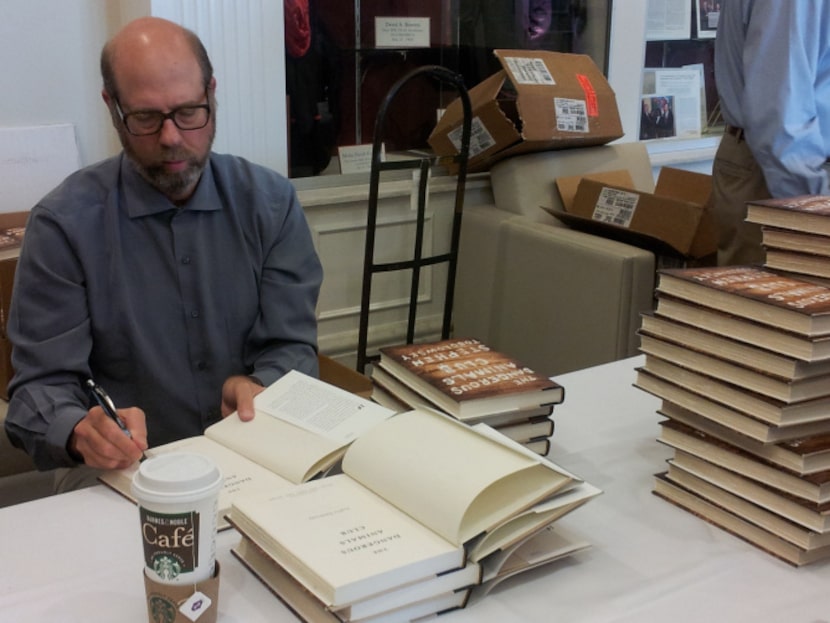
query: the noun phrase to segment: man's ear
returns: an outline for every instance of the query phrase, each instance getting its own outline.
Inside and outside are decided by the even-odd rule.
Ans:
[[[106,90],[102,90],[101,94],[102,98],[105,103],[110,114],[111,120],[114,127],[118,129],[120,120],[115,108],[115,100]]]

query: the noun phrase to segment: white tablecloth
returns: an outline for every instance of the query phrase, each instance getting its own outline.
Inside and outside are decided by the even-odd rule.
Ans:
[[[830,621],[830,565],[822,564],[796,569],[652,495],[653,474],[664,469],[670,450],[657,443],[658,401],[632,386],[639,357],[557,377],[566,390],[565,401],[554,410],[556,429],[551,458],[604,491],[602,495],[562,520],[562,524],[593,543],[592,548],[571,558],[509,580],[478,604],[440,617],[446,623],[578,622],[723,621],[732,623],[793,622],[816,623]],[[0,510],[0,623],[114,623],[147,621],[143,598],[141,548],[136,507],[104,487],[97,487]],[[245,623],[295,621],[295,617],[228,552],[239,536],[231,530],[219,534],[217,556],[222,565],[219,621]]]

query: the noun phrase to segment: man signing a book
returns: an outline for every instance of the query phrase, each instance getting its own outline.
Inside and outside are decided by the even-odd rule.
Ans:
[[[137,461],[145,448],[196,435],[236,409],[244,420],[253,418],[253,396],[292,368],[317,376],[317,330],[315,310],[323,273],[302,208],[290,183],[279,174],[239,158],[211,152],[216,126],[216,82],[208,55],[196,34],[159,18],[142,18],[129,23],[105,45],[101,55],[102,95],[124,150],[120,154],[72,174],[32,209],[19,261],[8,323],[14,367],[6,429],[13,443],[31,455],[39,469],[86,466],[82,469],[56,470],[56,491],[92,483],[96,469],[121,469]],[[117,408],[115,419],[93,401],[84,384],[90,378],[107,391]]]

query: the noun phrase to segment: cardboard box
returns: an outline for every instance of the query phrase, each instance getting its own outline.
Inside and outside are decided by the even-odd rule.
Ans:
[[[532,50],[494,50],[503,69],[469,90],[473,116],[468,167],[470,171],[484,171],[497,161],[520,153],[604,144],[621,137],[623,133],[614,93],[604,76],[590,57],[586,55]],[[452,156],[460,151],[463,115],[462,101],[458,97],[447,108],[428,140],[434,151],[440,156]]]
[[[373,385],[370,378],[348,367],[325,355],[319,354],[318,358],[320,375],[320,379],[335,386],[367,399],[371,398],[373,390]]]
[[[628,170],[623,169],[619,170],[603,171],[580,175],[556,178],[556,186],[560,196],[562,204],[568,210],[572,205],[580,182],[584,179],[594,180],[607,185],[618,186],[625,188],[635,188],[632,176]]]
[[[557,186],[566,190],[562,194],[565,211],[545,209],[571,226],[649,249],[660,255],[671,255],[702,262],[717,252],[717,236],[711,208],[711,176],[663,166],[653,193],[636,190],[624,185],[607,183],[601,180],[585,178],[579,180],[576,191],[567,202],[568,189],[575,183],[573,179],[557,180]]]
[[[0,249],[0,398],[8,401],[8,384],[13,374],[11,359],[11,345],[6,330],[6,326],[11,298],[13,282],[19,253],[19,246],[10,248]],[[24,212],[0,213],[0,232],[7,229],[25,226],[29,211]]]

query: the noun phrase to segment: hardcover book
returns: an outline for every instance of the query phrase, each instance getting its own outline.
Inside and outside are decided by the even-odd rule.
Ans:
[[[830,279],[830,258],[826,255],[821,255],[797,251],[768,248],[765,254],[765,266],[772,269],[796,273],[808,279],[814,277],[825,279]]]
[[[825,471],[802,475],[772,463],[702,432],[672,420],[660,422],[660,435],[658,440],[675,449],[682,451],[739,474],[757,482],[817,504],[827,504],[830,500],[830,471]]]
[[[245,423],[234,413],[206,429],[204,435],[187,438],[149,449],[144,453],[148,458],[166,453],[187,451],[200,453],[213,459],[223,473],[224,483],[219,495],[220,529],[229,527],[222,517],[230,508],[233,497],[246,493],[273,490],[308,480],[326,472],[338,463],[349,444],[362,433],[393,415],[393,411],[325,382],[292,370],[255,397],[256,416]],[[130,489],[133,475],[139,467],[137,463],[129,468],[103,472],[98,479],[134,502]]]
[[[669,269],[661,271],[659,278],[658,291],[705,306],[774,327],[810,337],[830,336],[830,287],[825,286],[753,266],[724,266],[703,268]]]
[[[830,257],[830,235],[825,235],[767,227],[762,227],[762,244],[767,250],[778,249]]]
[[[464,565],[466,561],[478,562],[490,554],[515,545],[598,494],[598,490],[485,426],[470,427],[438,412],[410,411],[384,421],[356,439],[343,456],[341,474],[282,489],[269,496],[247,496],[234,500],[230,521],[324,603],[333,609]],[[423,460],[428,448],[429,461]]]
[[[721,380],[726,383],[755,392],[786,403],[790,403],[830,396],[830,374],[808,377],[796,380],[783,379],[769,374],[762,370],[750,368],[685,346],[677,345],[641,332],[641,340],[640,351],[647,355],[647,360],[652,357],[670,362],[678,366]]]
[[[830,433],[817,434],[771,443],[760,441],[715,420],[707,418],[672,402],[664,401],[657,413],[704,433],[797,474],[802,475],[830,470]]]
[[[830,395],[791,403],[787,403],[730,383],[716,377],[698,373],[690,369],[681,367],[662,359],[647,355],[645,365],[642,369],[660,378],[733,409],[774,426],[783,427],[814,422],[822,422],[822,426],[830,426]]]
[[[470,563],[459,569],[377,595],[338,609],[331,609],[271,558],[251,540],[243,536],[239,543],[231,549],[232,554],[302,620],[308,623],[389,623],[407,621],[464,607],[468,602],[472,585],[480,582],[481,569],[479,565]]]
[[[804,231],[814,234],[830,235],[830,197],[818,195],[803,195],[790,198],[775,198],[748,202],[746,221],[754,223],[783,229]]]
[[[386,392],[394,398],[407,406],[406,410],[422,408],[435,409],[435,405],[411,388],[378,366],[373,366],[370,376],[376,388]],[[511,408],[506,411],[495,413],[489,413],[476,417],[470,417],[464,421],[468,424],[484,423],[497,428],[514,424],[520,424],[539,417],[549,417],[553,413],[554,405],[540,405],[519,409]]]
[[[825,559],[830,555],[830,547],[826,546],[811,550],[806,550],[769,531],[764,529],[716,504],[701,497],[672,481],[663,474],[658,474],[655,479],[655,494],[698,516],[770,554],[795,566],[801,566]]]
[[[554,421],[548,417],[541,416],[520,422],[497,426],[493,426],[498,432],[517,442],[522,443],[551,437],[553,435],[555,426]]]
[[[830,376],[830,360],[811,362],[805,361],[769,350],[763,341],[756,343],[745,343],[724,335],[719,335],[696,326],[677,321],[657,314],[644,314],[641,319],[640,335],[646,335],[720,358],[756,371],[762,371],[774,377],[794,381],[800,381],[810,378]]]
[[[668,296],[658,291],[656,314],[683,323],[693,325],[713,333],[750,344],[763,344],[765,349],[806,362],[827,361],[830,357],[830,337],[811,337],[774,328],[732,313],[726,313],[702,306],[691,300],[684,300]]]
[[[830,425],[827,420],[787,426],[775,426],[712,400],[702,393],[698,393],[655,375],[642,368],[637,371],[635,386],[663,400],[665,404],[676,405],[704,420],[724,426],[748,438],[764,444],[768,444],[797,439],[813,435],[830,433]]]
[[[564,398],[564,389],[548,378],[538,374],[512,357],[495,351],[476,339],[458,338],[436,342],[381,348],[379,367],[442,410],[461,420],[480,418],[487,415],[560,403]]]
[[[830,553],[830,533],[815,532],[728,491],[670,463],[667,475],[668,479],[710,502],[789,542],[806,551],[825,550],[825,556]]]
[[[670,472],[678,470],[684,471],[781,516],[815,533],[830,533],[830,504],[818,505],[774,489],[681,451],[677,451],[670,463]]]

